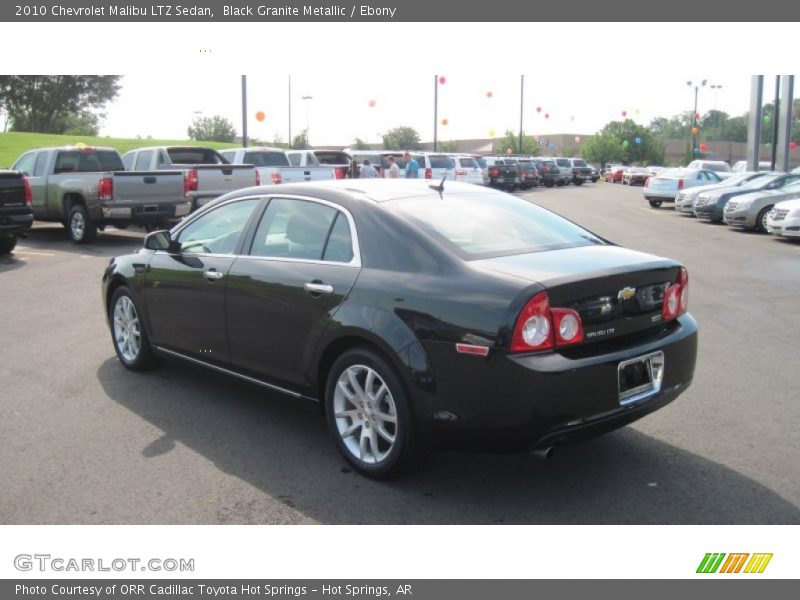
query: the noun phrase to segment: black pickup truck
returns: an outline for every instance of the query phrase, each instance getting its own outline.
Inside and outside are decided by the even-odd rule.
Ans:
[[[520,169],[516,159],[504,157],[498,157],[488,156],[484,158],[488,166],[489,184],[490,186],[509,190],[513,190],[521,186],[522,182],[520,175]]]
[[[24,175],[16,171],[0,170],[0,255],[10,253],[16,245],[18,236],[24,236],[30,229],[34,220],[31,204],[32,197],[30,187]]]

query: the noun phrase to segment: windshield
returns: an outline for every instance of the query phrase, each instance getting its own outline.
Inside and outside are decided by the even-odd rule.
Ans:
[[[741,185],[742,188],[751,189],[761,189],[765,185],[778,178],[781,175],[771,174],[764,174],[766,175],[761,175]]]
[[[449,194],[445,193],[442,198],[433,199],[429,196],[397,199],[386,204],[387,209],[410,220],[420,229],[426,232],[463,259],[469,260],[563,248],[605,244],[601,239],[557,215],[517,197],[504,194],[481,193],[477,194]]]
[[[580,159],[574,159],[572,164],[576,167],[589,167],[589,166],[584,160]]]

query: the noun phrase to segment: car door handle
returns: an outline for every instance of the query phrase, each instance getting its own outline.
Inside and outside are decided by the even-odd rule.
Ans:
[[[223,278],[225,274],[214,269],[210,269],[204,272],[204,276],[208,281],[212,282]]]
[[[332,294],[334,290],[333,286],[319,282],[309,282],[304,285],[304,290],[312,294]]]

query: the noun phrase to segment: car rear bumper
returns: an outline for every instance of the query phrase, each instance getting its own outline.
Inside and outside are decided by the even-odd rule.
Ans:
[[[0,212],[0,234],[8,235],[11,234],[25,233],[31,229],[34,219],[33,213],[29,210],[20,212],[21,211]]]
[[[674,201],[677,194],[676,190],[659,190],[651,188],[645,188],[644,195],[645,199],[650,200]]]
[[[625,425],[669,403],[687,389],[693,380],[697,350],[697,327],[693,318],[687,313],[671,324],[667,330],[645,336],[635,343],[614,345],[613,341],[601,342],[605,350],[589,355],[586,350],[522,355],[492,354],[486,358],[458,355],[456,361],[465,363],[454,371],[449,366],[445,372],[437,369],[438,359],[453,362],[452,347],[449,357],[432,356],[438,392],[414,408],[433,446],[508,451],[517,451],[581,440]],[[621,362],[662,351],[664,359],[663,379],[659,388],[630,403],[621,402],[618,385],[618,367]],[[439,423],[431,415],[444,410],[455,417]]]
[[[179,219],[191,213],[192,205],[190,201],[176,203],[115,203],[101,206],[102,218],[104,222],[148,223],[158,221]]]
[[[781,237],[789,237],[800,238],[800,218],[783,219],[776,221],[768,218],[768,222],[767,223],[769,231],[774,235]]]

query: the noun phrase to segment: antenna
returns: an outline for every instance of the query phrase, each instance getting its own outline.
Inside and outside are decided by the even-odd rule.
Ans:
[[[440,199],[444,190],[444,182],[447,176],[446,172],[440,183],[437,185],[430,184],[428,187],[440,193]]]

